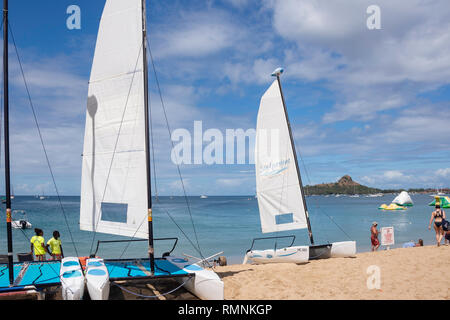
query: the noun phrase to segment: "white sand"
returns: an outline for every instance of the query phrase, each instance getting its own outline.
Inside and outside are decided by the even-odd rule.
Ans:
[[[303,265],[289,264],[243,265],[232,265],[224,267],[217,267],[215,270],[225,283],[225,299],[232,300],[258,300],[262,299],[270,300],[329,299],[450,299],[450,246],[427,246],[423,247],[398,249],[386,251],[371,252],[358,254],[356,258],[337,258],[311,261]],[[368,277],[374,277],[373,273],[367,274],[367,268],[373,265],[378,266],[380,271],[380,289],[369,289],[367,285]]]

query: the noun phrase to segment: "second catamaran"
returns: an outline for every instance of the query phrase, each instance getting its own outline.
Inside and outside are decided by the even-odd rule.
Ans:
[[[276,79],[262,97],[257,122],[255,160],[257,196],[260,215],[260,219],[263,233],[270,233],[307,228],[311,246],[292,246],[295,240],[295,236],[287,236],[293,239],[291,245],[282,249],[253,250],[255,240],[287,238],[286,236],[254,239],[252,246],[246,253],[244,263],[249,259],[256,263],[287,262],[303,263],[311,259],[352,256],[356,254],[356,242],[350,241],[319,245],[315,244],[297,158],[293,136],[281,86],[280,76],[283,72],[283,68],[279,68],[272,74]]]

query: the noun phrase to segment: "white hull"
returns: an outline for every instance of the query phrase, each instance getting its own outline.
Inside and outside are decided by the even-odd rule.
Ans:
[[[191,264],[187,259],[176,257],[169,257],[171,256],[165,258],[170,262],[186,272],[195,274],[195,276],[189,280],[185,277],[180,278],[176,278],[179,283],[184,285],[186,289],[199,298],[203,300],[224,300],[224,284],[217,274],[214,271],[205,269],[197,264]]]
[[[275,251],[274,249],[262,250],[254,250],[247,252],[244,261],[244,265],[248,259],[252,260],[253,262],[258,264],[275,263],[305,263],[309,261],[309,246],[293,246],[295,247],[290,247],[278,249]]]
[[[331,252],[331,256],[332,258],[345,257],[354,257],[356,254],[356,242],[354,241],[346,241],[344,242],[336,242],[332,243]]]
[[[85,280],[81,266],[77,257],[69,257],[65,258],[61,261],[60,276],[62,288],[62,294],[63,300],[80,300],[83,298],[85,285]]]
[[[104,263],[103,259],[91,258],[86,261],[86,284],[91,300],[108,300],[110,291],[110,287],[109,274],[107,269]]]

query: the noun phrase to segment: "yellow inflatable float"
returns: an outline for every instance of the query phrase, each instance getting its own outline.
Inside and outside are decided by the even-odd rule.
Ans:
[[[385,204],[381,205],[378,209],[383,210],[388,210],[392,211],[397,210],[406,210],[406,208],[398,205],[394,203],[389,204],[391,205],[387,205]]]

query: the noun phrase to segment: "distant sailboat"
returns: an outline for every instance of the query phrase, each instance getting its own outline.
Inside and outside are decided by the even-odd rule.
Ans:
[[[40,195],[38,196],[39,200],[44,200],[48,197],[45,196],[44,190],[42,190],[42,195]]]
[[[299,168],[295,146],[280,81],[280,75],[284,72],[281,67],[272,74],[276,79],[262,97],[257,122],[255,160],[257,194],[262,232],[269,233],[292,230],[308,229],[311,246],[292,246],[295,236],[290,246],[279,249],[253,250],[255,240],[270,239],[276,239],[281,237],[258,238],[253,241],[252,246],[245,255],[244,264],[249,259],[257,263],[288,262],[303,263],[311,259],[347,256],[354,256],[356,252],[356,245],[355,241],[339,242],[323,245],[315,245]]]

